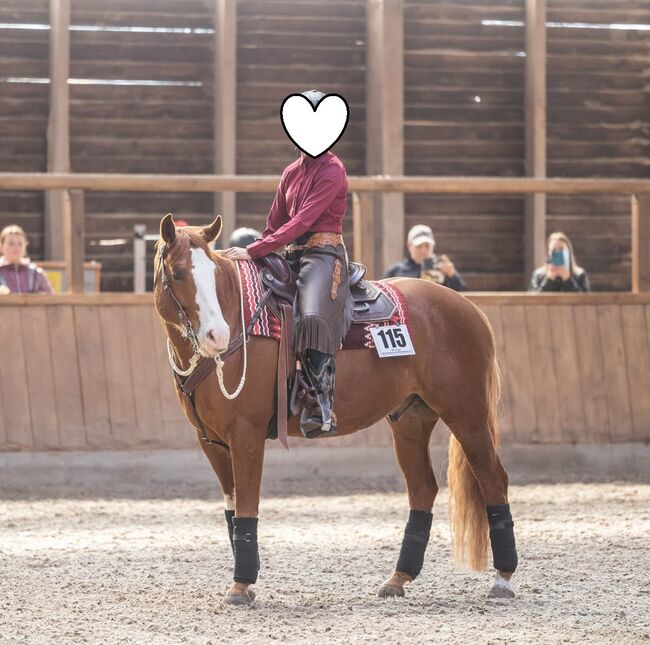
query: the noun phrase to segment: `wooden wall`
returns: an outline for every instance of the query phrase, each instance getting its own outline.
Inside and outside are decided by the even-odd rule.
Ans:
[[[94,84],[73,84],[70,89],[71,165],[73,172],[182,173],[211,173],[213,166],[213,110],[212,106],[213,22],[207,4],[200,0],[157,0],[153,3],[142,0],[86,0],[72,3],[71,24],[98,27],[142,27],[150,29],[179,28],[203,31],[199,33],[71,31],[71,77],[106,82],[117,80],[137,83],[132,85]],[[86,251],[88,257],[102,262],[102,290],[132,290],[133,271],[132,240],[134,223],[145,224],[149,233],[157,232],[161,216],[170,211],[194,224],[211,222],[212,196],[196,194],[135,194],[89,193],[86,198]],[[125,237],[130,243],[120,246],[99,246],[100,239]],[[153,244],[148,244],[150,285]],[[176,84],[154,86],[151,81]]]
[[[482,19],[524,21],[524,3],[520,0],[495,1],[491,0],[454,3],[441,1],[405,0],[405,175],[441,175],[520,176],[524,174],[524,82],[525,58],[516,54],[525,49],[523,29],[481,25]],[[434,230],[437,252],[450,255],[472,289],[516,290],[521,288],[523,268],[523,200],[520,196],[471,195],[421,195],[406,195],[405,202],[407,228],[419,222],[429,224]]]
[[[49,86],[46,82],[32,83],[15,82],[22,78],[35,78],[44,81],[49,78],[49,32],[45,29],[8,29],[0,29],[0,171],[44,172],[47,168],[47,154],[46,137],[49,107]],[[27,232],[30,239],[30,254],[37,259],[43,259],[44,242],[43,225],[44,197],[43,192],[11,191],[0,191],[0,228],[10,223],[19,223]],[[0,4],[0,23],[21,25],[25,23],[49,25],[48,0],[3,0]]]
[[[0,324],[4,340],[0,366],[0,450],[68,450],[196,447],[196,434],[184,417],[174,391],[173,380],[166,357],[162,330],[151,302],[151,295],[101,295],[95,296],[5,296],[0,302]],[[499,358],[504,377],[500,415],[502,441],[510,443],[609,443],[650,441],[650,297],[625,295],[561,296],[501,296],[472,294],[471,298],[488,316],[495,331]],[[316,445],[391,445],[390,435],[385,423],[376,428]],[[437,443],[446,441],[447,433],[442,423],[433,436]]]
[[[650,93],[646,81],[650,36],[648,31],[565,28],[559,24],[588,22],[594,25],[621,24],[650,24],[650,5],[631,0],[619,0],[615,3],[592,0],[568,3],[561,0],[548,0],[548,21],[557,25],[548,29],[548,176],[581,177],[650,177]],[[548,196],[548,230],[563,230],[573,239],[579,261],[588,267],[597,288],[630,289],[630,233],[629,202],[625,197],[592,197],[572,198]]]
[[[209,0],[86,0],[72,3],[71,77],[96,82],[71,84],[71,164],[74,172],[211,172],[213,165],[213,3]],[[524,27],[523,0],[404,0],[405,102],[405,173],[412,174],[522,175],[523,169]],[[237,173],[278,173],[297,156],[279,124],[278,108],[288,92],[314,87],[342,93],[349,101],[353,115],[344,138],[335,148],[352,174],[365,174],[366,21],[365,0],[237,0]],[[648,32],[551,26],[548,30],[548,176],[648,177],[649,138],[647,70]],[[450,254],[472,288],[480,290],[521,289],[523,282],[523,199],[519,197],[410,195],[406,197],[406,226],[422,222],[433,225],[440,251]],[[0,29],[0,170],[46,170],[47,83],[8,83],[6,78],[49,78],[48,29]],[[207,222],[213,216],[212,195],[87,194],[86,258],[103,261],[103,290],[132,289],[132,224],[143,223],[154,233],[161,215],[170,210],[193,223]],[[595,289],[629,289],[630,247],[629,203],[626,197],[549,197],[548,232],[560,228],[574,238],[578,259],[590,272]],[[650,24],[650,8],[638,0],[578,0],[547,0],[549,22]],[[43,196],[38,193],[0,193],[0,226],[18,220],[30,233],[33,258],[43,258]],[[0,23],[48,25],[48,0],[4,0],[0,5]],[[238,195],[236,224],[261,228],[273,195]],[[78,30],[79,25],[94,27],[185,28],[189,33]],[[192,85],[105,85],[110,80],[182,82]],[[112,247],[98,245],[101,239],[126,238],[130,243]],[[513,26],[482,24],[486,20],[515,21]],[[346,234],[350,242],[351,217],[346,218]]]

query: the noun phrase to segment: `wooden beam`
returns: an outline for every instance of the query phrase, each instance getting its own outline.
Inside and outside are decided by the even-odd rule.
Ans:
[[[632,293],[650,293],[650,193],[632,196],[632,223],[631,227],[632,249]]]
[[[84,221],[85,217],[84,192],[76,189],[70,192],[70,208],[65,219],[64,233],[67,241],[65,258],[66,266],[68,293],[84,293],[84,270],[85,248]]]
[[[69,88],[68,84],[70,49],[69,29],[70,19],[70,0],[50,0],[50,107],[47,134],[47,168],[48,172],[65,173],[70,172],[69,102]],[[65,256],[64,220],[69,209],[69,199],[65,190],[48,191],[45,197],[45,219],[44,223],[45,245],[45,258],[53,260],[62,260]]]
[[[375,279],[375,251],[374,234],[375,230],[373,208],[373,196],[368,193],[359,193],[353,192],[352,197],[353,231],[353,259],[364,264],[368,268],[367,279]]]
[[[546,0],[526,0],[526,55],[525,110],[525,172],[527,177],[546,178]],[[544,263],[545,254],[546,224],[546,196],[543,192],[525,196],[525,205],[524,242],[525,264],[524,286],[527,284],[534,269]]]
[[[369,174],[400,175],[404,172],[404,91],[403,0],[367,0],[366,9],[367,42],[366,105],[366,169]],[[401,192],[377,195],[373,198],[375,215],[379,230],[375,231],[376,248],[374,274],[380,277],[389,265],[400,259],[405,236],[404,211],[404,198]]]
[[[485,177],[419,176],[415,177],[395,176],[348,176],[349,191],[455,194],[522,194],[544,192],[551,194],[617,194],[626,195],[650,193],[650,179],[563,178]],[[60,188],[96,191],[151,192],[180,192],[209,193],[219,191],[230,191],[250,193],[274,192],[280,180],[280,175],[184,175],[61,173],[0,173],[0,190],[47,190]]]
[[[236,58],[237,36],[236,1],[230,0],[215,0],[214,11],[215,20],[214,57],[214,87],[213,91],[214,113],[214,174],[236,174],[236,88]],[[229,238],[236,227],[236,193],[229,191],[215,193],[214,206],[215,212],[221,214],[223,219],[223,227],[221,235],[222,246],[226,247]]]

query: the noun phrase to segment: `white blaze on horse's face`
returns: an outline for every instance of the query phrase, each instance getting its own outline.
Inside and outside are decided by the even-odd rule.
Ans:
[[[226,350],[230,340],[230,329],[223,316],[216,292],[215,265],[202,248],[191,248],[192,274],[196,289],[196,303],[198,312],[199,326],[197,337],[201,350],[207,355],[211,356]]]

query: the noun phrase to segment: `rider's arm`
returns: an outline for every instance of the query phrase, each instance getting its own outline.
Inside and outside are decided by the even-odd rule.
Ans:
[[[272,205],[268,214],[266,227],[262,233],[262,238],[265,238],[273,233],[281,226],[289,220],[286,204],[285,187],[285,174],[283,174]]]
[[[293,241],[309,230],[314,223],[330,205],[342,187],[345,177],[338,168],[333,167],[327,169],[315,182],[312,189],[304,201],[298,213],[281,226],[273,233],[246,247],[252,258],[257,258],[265,255],[277,248]]]

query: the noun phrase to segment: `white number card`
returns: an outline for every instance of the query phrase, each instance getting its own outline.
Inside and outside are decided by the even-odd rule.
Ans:
[[[381,358],[409,355],[414,355],[415,353],[407,327],[404,325],[393,325],[371,328],[371,331],[378,354]]]

